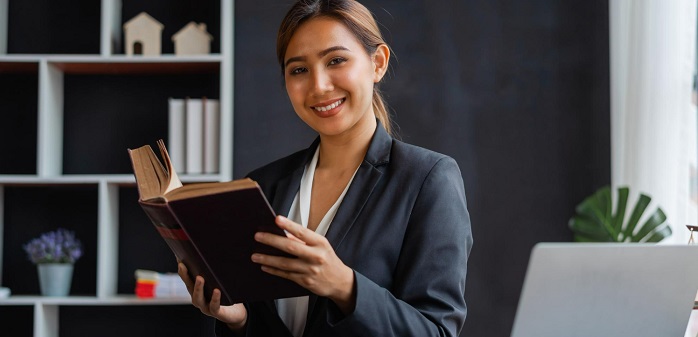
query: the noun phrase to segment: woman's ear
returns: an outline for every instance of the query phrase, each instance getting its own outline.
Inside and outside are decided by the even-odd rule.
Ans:
[[[381,44],[377,46],[376,50],[373,55],[372,59],[374,64],[374,83],[378,83],[382,79],[385,74],[387,70],[390,56],[390,50],[386,44]]]

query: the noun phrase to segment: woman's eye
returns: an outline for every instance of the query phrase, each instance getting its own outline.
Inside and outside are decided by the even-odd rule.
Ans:
[[[301,67],[296,67],[298,68],[293,68],[290,72],[291,75],[296,75],[301,73],[306,72],[306,69]]]
[[[339,57],[334,57],[329,63],[329,65],[335,65],[343,63],[347,61],[345,58]]]

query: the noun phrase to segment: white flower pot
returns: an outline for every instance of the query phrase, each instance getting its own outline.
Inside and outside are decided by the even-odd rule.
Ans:
[[[72,280],[73,264],[67,263],[43,263],[37,265],[39,277],[41,293],[44,296],[68,296]]]

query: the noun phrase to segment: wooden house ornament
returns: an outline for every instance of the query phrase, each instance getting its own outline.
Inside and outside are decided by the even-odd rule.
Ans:
[[[125,23],[123,27],[125,38],[125,54],[129,56],[137,55],[150,56],[157,56],[161,55],[161,50],[162,32],[164,25],[146,13],[142,12]]]
[[[206,30],[206,24],[202,23],[198,24],[192,21],[185,26],[172,36],[172,40],[175,45],[175,55],[193,55],[210,54],[210,45],[213,38]]]

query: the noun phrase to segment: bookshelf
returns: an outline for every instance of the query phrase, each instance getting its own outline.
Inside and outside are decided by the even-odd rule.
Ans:
[[[119,335],[119,328],[111,332],[96,327],[115,324],[108,318],[100,318],[106,311],[138,326],[145,337],[149,331],[163,332],[163,324],[174,333],[187,333],[176,322],[192,322],[199,312],[185,299],[141,300],[133,295],[135,268],[153,269],[162,272],[175,271],[174,258],[136,203],[137,193],[126,150],[167,137],[167,97],[206,97],[219,99],[221,112],[219,149],[220,169],[218,174],[180,175],[183,183],[232,180],[233,82],[233,30],[234,2],[226,0],[197,1],[193,0],[143,2],[135,0],[77,0],[68,8],[49,0],[0,0],[0,119],[1,157],[10,159],[0,161],[0,285],[11,288],[13,296],[0,300],[0,316],[13,318],[7,325],[11,335],[44,337],[67,336],[84,334]],[[58,227],[72,229],[84,244],[85,254],[76,264],[70,296],[58,298],[39,297],[37,269],[27,260],[21,245],[41,233]],[[122,25],[143,10],[164,24],[161,57],[124,56]],[[190,21],[205,22],[212,37],[211,54],[181,57],[173,55],[172,35]],[[76,323],[75,316],[84,316],[84,323]],[[150,308],[158,308],[156,316]]]

